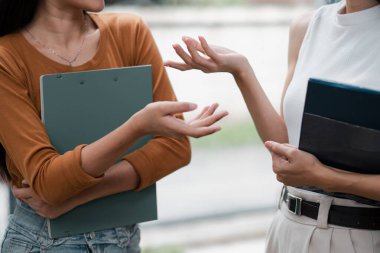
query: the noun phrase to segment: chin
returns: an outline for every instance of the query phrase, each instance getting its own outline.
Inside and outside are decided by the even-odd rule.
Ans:
[[[104,0],[89,0],[88,3],[86,10],[86,11],[93,12],[98,12],[102,11],[105,7],[105,3]]]
[[[98,12],[102,11],[105,7],[105,1],[103,0],[71,0],[71,3],[77,8],[82,9],[89,12]]]

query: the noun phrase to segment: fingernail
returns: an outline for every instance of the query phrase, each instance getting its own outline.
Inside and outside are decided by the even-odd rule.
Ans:
[[[191,103],[189,103],[189,109],[191,110],[195,110],[197,108],[197,104]]]
[[[215,129],[214,127],[213,133],[215,133],[221,131],[222,128],[219,126],[215,126]]]
[[[266,147],[269,148],[272,146],[273,142],[271,141],[266,141],[265,144]]]

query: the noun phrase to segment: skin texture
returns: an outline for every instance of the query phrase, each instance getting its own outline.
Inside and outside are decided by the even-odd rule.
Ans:
[[[259,83],[251,66],[245,57],[231,50],[216,46],[210,46],[203,37],[199,37],[199,41],[185,36],[183,40],[186,46],[187,52],[178,44],[173,45],[174,49],[184,62],[180,63],[171,61],[166,62],[166,66],[175,68],[184,71],[194,69],[198,69],[206,73],[219,72],[227,72],[233,75],[242,94],[261,137],[272,156],[273,164],[273,170],[278,180],[288,186],[299,186],[303,185],[316,186],[327,191],[350,193],[380,201],[380,191],[379,176],[350,173],[323,165],[312,155],[299,150],[291,145],[287,144],[288,140],[286,126],[282,116],[276,112],[266,97]],[[24,181],[26,188],[13,189],[15,196],[25,201],[38,211],[40,215],[47,217],[55,217],[71,209],[77,203],[92,199],[97,190],[93,190],[90,194],[83,192],[75,199],[71,199],[59,206],[49,206],[38,198]],[[299,51],[309,23],[312,13],[308,13],[298,18],[291,23],[288,63],[288,70],[283,91],[283,98],[293,76],[295,67],[297,63]],[[346,13],[358,11],[375,6],[377,1],[347,0],[347,8],[342,11]],[[112,175],[116,168],[112,167],[105,173]]]
[[[137,183],[134,175],[135,171],[126,169],[129,163],[125,161],[123,161],[114,165],[107,170],[103,179],[99,184],[83,191],[74,197],[56,205],[52,205],[44,201],[33,191],[28,182],[24,180],[22,189],[13,186],[12,190],[15,197],[25,202],[37,212],[40,216],[48,218],[56,218],[69,211],[77,206],[102,197],[136,188]],[[211,107],[206,107],[192,120],[188,122],[189,126],[187,130],[183,131],[193,131],[191,126],[196,126],[198,130],[197,136],[202,136],[205,130],[209,131],[208,127],[203,127],[206,123],[206,125],[216,120],[216,121],[222,118],[226,115],[226,112],[214,113],[218,107],[217,103],[212,105]],[[171,130],[163,129],[169,134],[173,133]],[[174,116],[168,116],[167,120],[171,121]],[[221,129],[218,127],[214,127],[212,132]],[[176,132],[173,136],[176,137],[182,136]],[[169,124],[173,127],[183,127],[173,124]],[[180,124],[184,123],[180,120],[176,120]],[[155,108],[152,108],[152,113],[155,113]],[[155,129],[157,127],[154,126],[151,128]]]
[[[214,124],[229,114],[225,111],[216,112],[219,104],[214,104],[203,109],[197,117],[187,122],[176,116],[197,109],[196,104],[185,102],[156,102],[148,105],[115,130],[97,141],[88,145],[82,149],[81,158],[82,169],[88,174],[94,177],[102,177],[100,183],[65,201],[57,201],[57,203],[48,203],[33,191],[28,182],[24,181],[22,188],[13,187],[13,191],[16,197],[26,202],[40,214],[46,217],[56,217],[79,205],[95,199],[116,193],[135,189],[139,182],[139,177],[132,165],[126,161],[116,163],[134,142],[142,136],[150,133],[156,136],[165,136],[175,138],[189,136],[197,138],[217,132],[221,129]],[[94,0],[42,0],[35,19],[26,29],[42,42],[45,47],[36,42],[24,31],[24,37],[43,54],[47,57],[62,64],[68,64],[47,50],[47,46],[53,49],[69,59],[80,47],[84,38],[85,44],[74,66],[83,64],[93,57],[96,52],[99,41],[99,30],[84,13],[84,11],[101,11],[104,6],[104,1]],[[83,29],[87,21],[87,29]]]
[[[264,142],[267,149],[271,152],[273,164],[273,170],[278,180],[288,186],[315,186],[329,192],[340,192],[353,194],[380,201],[380,175],[365,175],[345,172],[335,168],[328,167],[319,162],[317,158],[288,144],[288,139],[286,127],[282,114],[277,113],[267,98],[249,63],[245,57],[231,50],[217,46],[209,45],[201,35],[198,40],[187,37],[183,37],[186,50],[178,44],[173,45],[174,49],[184,62],[167,61],[165,65],[183,71],[197,69],[206,73],[219,72],[227,72],[233,75],[241,91],[259,134]],[[291,24],[290,33],[288,64],[288,70],[283,91],[282,101],[289,85],[293,77],[299,53],[312,13],[299,17]],[[347,6],[342,10],[342,14],[354,12],[370,8],[379,4],[377,1],[347,0]]]

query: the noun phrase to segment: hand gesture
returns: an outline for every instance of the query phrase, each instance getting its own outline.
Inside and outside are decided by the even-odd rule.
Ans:
[[[206,73],[219,72],[229,72],[235,76],[240,74],[250,68],[250,65],[245,57],[229,49],[217,46],[213,46],[209,45],[205,38],[199,35],[199,41],[186,36],[182,38],[187,48],[187,52],[178,44],[174,44],[173,47],[176,52],[182,59],[184,63],[169,61],[165,62],[165,66],[171,67],[183,71],[194,69],[200,70]]]
[[[288,144],[282,144],[270,141],[267,141],[265,144],[266,148],[271,152],[273,165],[273,170],[277,177],[277,181],[284,183],[285,185],[297,187],[302,186],[313,186],[317,187],[320,186],[323,180],[323,176],[328,173],[328,167],[324,166],[315,156],[306,152],[300,150],[295,147]]]
[[[194,103],[180,102],[156,102],[148,105],[132,117],[135,126],[142,135],[149,134],[159,135],[173,137],[177,137],[188,136],[197,138],[215,133],[221,129],[219,126],[215,126],[214,124],[229,114],[227,111],[215,112],[219,104],[214,104],[204,108],[198,116],[187,122],[177,117],[178,114],[195,110],[197,107]]]

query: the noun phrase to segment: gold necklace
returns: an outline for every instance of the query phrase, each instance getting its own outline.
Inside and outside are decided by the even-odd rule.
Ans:
[[[87,36],[86,36],[88,32],[88,25],[85,17],[84,22],[84,35],[80,46],[76,53],[72,59],[66,58],[68,57],[63,56],[57,51],[47,46],[43,43],[26,28],[24,29],[34,42],[44,48],[49,52],[59,58],[65,62],[71,67],[72,67],[72,65],[78,58],[81,52],[82,52],[83,46]]]

